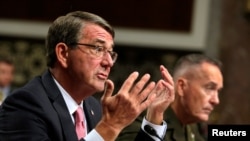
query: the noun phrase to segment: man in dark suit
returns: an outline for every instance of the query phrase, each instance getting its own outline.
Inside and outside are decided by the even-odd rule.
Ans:
[[[111,26],[105,20],[98,16],[91,13],[79,11],[75,11],[56,19],[50,26],[46,40],[47,62],[48,70],[40,76],[36,77],[23,87],[17,90],[8,97],[2,105],[0,111],[0,140],[3,141],[71,141],[85,140],[94,141],[113,141],[123,129],[131,123],[143,111],[147,108],[149,112],[144,119],[142,125],[150,124],[159,134],[164,135],[166,124],[163,120],[163,113],[174,98],[173,81],[166,68],[160,65],[160,71],[163,78],[157,82],[149,82],[150,78],[150,74],[144,74],[137,82],[138,72],[133,72],[124,82],[117,94],[113,95],[114,85],[112,81],[108,79],[109,73],[117,58],[117,53],[113,51],[114,43],[114,32]],[[153,141],[154,137],[148,134],[143,130],[138,131],[137,140]],[[104,90],[101,103],[91,96]]]

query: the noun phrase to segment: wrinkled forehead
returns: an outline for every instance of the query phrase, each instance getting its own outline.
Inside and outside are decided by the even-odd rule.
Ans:
[[[108,46],[112,46],[113,48],[114,44],[114,40],[111,34],[103,28],[101,26],[94,24],[86,24],[82,29],[80,41],[85,41],[93,43],[97,43],[104,44]]]

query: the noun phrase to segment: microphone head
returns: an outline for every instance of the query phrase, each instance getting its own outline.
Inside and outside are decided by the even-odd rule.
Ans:
[[[156,135],[156,131],[149,125],[145,125],[144,128],[144,130],[150,134],[151,135],[155,136]]]
[[[145,125],[144,128],[145,131],[149,134],[156,137],[161,141],[163,141],[163,139],[159,136],[154,128],[149,125]]]

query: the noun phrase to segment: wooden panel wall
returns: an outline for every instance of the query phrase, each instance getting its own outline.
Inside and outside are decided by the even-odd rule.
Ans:
[[[8,18],[23,19],[34,20],[51,21],[60,15],[62,15],[70,11],[79,10],[87,11],[95,13],[103,17],[109,21],[112,25],[116,26],[136,28],[157,29],[161,29],[165,30],[186,32],[190,31],[191,25],[192,12],[194,0],[154,0],[156,1],[148,0],[22,0],[18,1],[14,0],[2,0],[0,3],[0,18]]]

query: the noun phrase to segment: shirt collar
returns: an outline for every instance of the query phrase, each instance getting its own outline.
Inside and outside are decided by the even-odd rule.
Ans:
[[[83,108],[83,100],[80,105],[77,104],[77,103],[69,94],[58,82],[53,76],[53,78],[54,80],[59,89],[62,94],[64,100],[71,115],[77,110],[78,106],[80,106]]]

